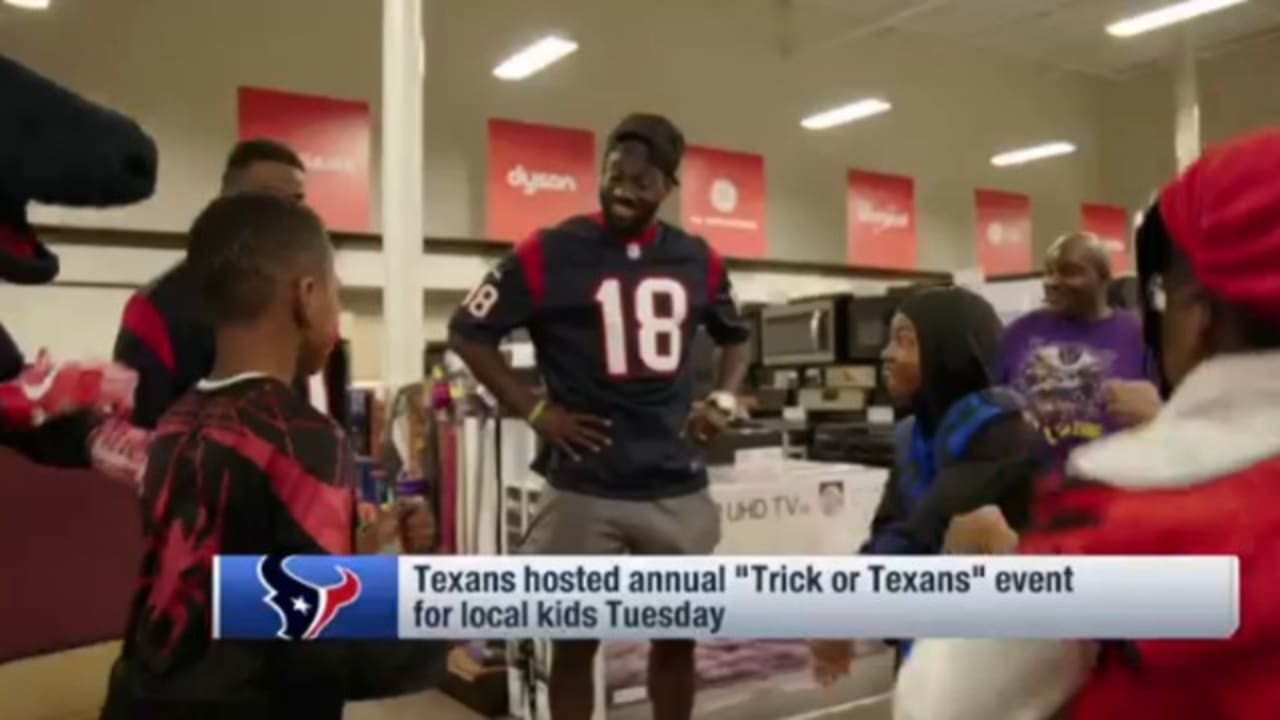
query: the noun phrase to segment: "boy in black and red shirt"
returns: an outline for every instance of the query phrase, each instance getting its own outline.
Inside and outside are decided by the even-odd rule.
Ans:
[[[292,389],[292,380],[319,372],[336,339],[338,286],[330,244],[319,219],[305,207],[273,195],[243,194],[217,200],[194,222],[186,263],[216,331],[216,356],[211,373],[161,417],[150,447],[142,501],[146,554],[126,633],[123,655],[113,671],[105,720],[183,719],[340,718],[345,700],[413,691],[429,685],[441,670],[445,648],[441,643],[379,643],[359,642],[253,643],[211,640],[211,565],[215,554],[352,554],[356,521],[353,457],[341,429]]]

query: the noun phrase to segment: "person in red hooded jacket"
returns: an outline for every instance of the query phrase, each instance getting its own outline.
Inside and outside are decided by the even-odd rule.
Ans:
[[[1280,163],[1280,127],[1212,148],[1161,192],[1139,226],[1137,244],[1146,341],[1158,359],[1169,400],[1150,423],[1077,449],[1071,454],[1063,482],[1045,495],[1035,513],[1043,530],[1017,538],[991,509],[953,524],[952,540],[968,536],[955,550],[1016,551],[1023,554],[1133,555],[1236,555],[1239,559],[1240,625],[1230,638],[1218,640],[1140,640],[1104,643],[1012,640],[947,641],[946,660],[912,678],[905,669],[894,717],[948,720],[952,718],[1109,720],[1127,717],[1172,720],[1268,720],[1280,716],[1280,470],[1280,189],[1274,178]]]

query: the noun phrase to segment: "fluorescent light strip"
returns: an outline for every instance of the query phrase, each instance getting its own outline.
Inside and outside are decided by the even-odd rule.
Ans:
[[[1056,141],[1000,153],[991,158],[991,164],[997,167],[1005,167],[1023,164],[1047,158],[1069,154],[1074,152],[1076,148],[1073,144],[1063,141]]]
[[[853,102],[806,117],[801,122],[802,127],[812,130],[826,129],[865,118],[885,112],[891,109],[891,104],[884,100],[876,98],[868,98]]]
[[[547,36],[537,41],[506,59],[493,70],[494,76],[502,80],[513,81],[523,80],[576,51],[579,47],[576,42],[556,36]]]
[[[43,10],[48,8],[50,4],[50,0],[4,0],[5,4],[19,8],[31,10]]]
[[[1131,37],[1179,23],[1210,13],[1241,4],[1248,0],[1188,0],[1117,21],[1107,26],[1106,31],[1114,37]]]

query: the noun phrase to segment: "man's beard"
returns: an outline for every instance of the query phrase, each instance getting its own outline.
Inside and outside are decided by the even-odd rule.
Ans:
[[[600,205],[606,227],[610,232],[621,237],[628,237],[641,234],[652,222],[656,214],[657,208],[638,202],[633,202],[633,213],[630,217],[624,218],[616,217],[613,212],[613,202],[603,191],[599,197]]]

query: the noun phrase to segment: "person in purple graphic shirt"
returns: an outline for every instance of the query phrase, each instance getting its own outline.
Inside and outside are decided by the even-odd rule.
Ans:
[[[1107,252],[1095,235],[1071,232],[1055,241],[1046,255],[1044,283],[1045,306],[1016,319],[1005,331],[999,365],[1003,383],[1019,391],[1027,402],[1029,419],[1040,429],[1049,443],[1064,454],[1077,445],[1093,440],[1118,429],[1140,424],[1153,417],[1161,404],[1144,348],[1141,322],[1135,313],[1110,308],[1106,293],[1111,274]]]

